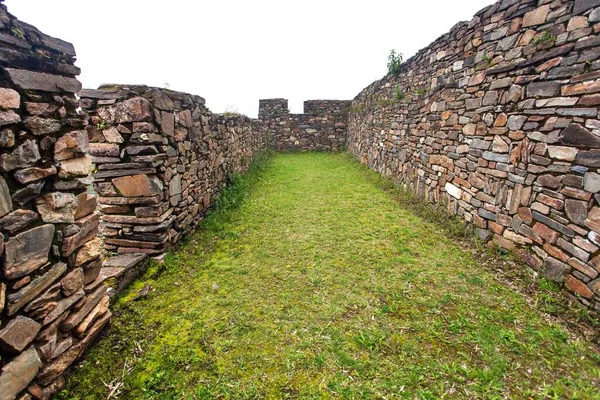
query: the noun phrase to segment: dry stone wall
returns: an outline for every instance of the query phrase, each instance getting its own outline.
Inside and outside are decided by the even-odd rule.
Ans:
[[[170,244],[178,242],[182,235],[194,229],[214,202],[228,175],[245,171],[252,161],[254,154],[265,148],[265,134],[260,123],[243,116],[230,117],[213,114],[206,108],[204,99],[198,96],[145,86],[113,86],[92,90],[84,90],[80,93],[82,108],[91,115],[91,124],[87,127],[92,158],[98,168],[94,176],[94,187],[99,196],[100,210],[102,214],[102,231],[106,250],[123,254],[129,253],[162,254]]]
[[[384,175],[409,185],[416,193],[430,201],[447,203],[449,211],[474,224],[479,236],[507,248],[528,249],[521,254],[530,265],[552,279],[564,283],[569,292],[581,302],[600,312],[600,124],[598,118],[600,99],[600,0],[503,0],[483,9],[469,22],[462,22],[404,64],[398,76],[389,75],[367,87],[353,100],[349,119],[348,148],[360,161]]]
[[[111,317],[105,286],[89,286],[97,277],[101,263],[101,242],[97,237],[99,217],[96,213],[96,197],[86,191],[93,179],[85,117],[77,113],[78,101],[75,95],[82,87],[75,77],[80,71],[74,64],[75,50],[71,44],[44,34],[33,27],[14,18],[0,1],[0,253],[0,399],[47,399],[63,385],[61,375],[86,349]]]
[[[350,101],[336,100],[312,100],[304,102],[304,114],[289,114],[288,101],[284,99],[265,99],[260,101],[259,108],[259,118],[264,124],[269,135],[269,145],[272,149],[282,151],[332,151],[336,152],[345,149],[345,145],[347,134],[346,128]]]

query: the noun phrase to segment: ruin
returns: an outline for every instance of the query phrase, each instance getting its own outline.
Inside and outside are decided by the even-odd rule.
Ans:
[[[600,100],[600,0],[502,0],[478,12],[471,21],[458,23],[451,30],[403,64],[400,74],[390,74],[368,86],[351,101],[318,100],[305,102],[305,114],[290,114],[285,99],[260,100],[259,119],[210,113],[201,97],[148,86],[117,85],[81,90],[73,45],[49,36],[10,15],[0,0],[0,249],[2,256],[0,289],[0,399],[48,399],[64,385],[64,373],[84,353],[111,318],[110,301],[142,272],[149,256],[158,258],[195,228],[214,203],[230,174],[245,172],[256,153],[266,149],[293,151],[350,151],[359,161],[399,184],[405,184],[425,200],[446,205],[449,212],[474,225],[477,236],[518,253],[533,269],[564,285],[566,296],[600,313],[600,124],[597,117]]]

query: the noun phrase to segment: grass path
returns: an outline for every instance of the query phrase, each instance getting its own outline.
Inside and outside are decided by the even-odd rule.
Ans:
[[[114,387],[122,399],[303,398],[388,399],[487,398],[598,398],[600,368],[583,342],[572,340],[564,329],[547,321],[514,292],[498,283],[472,256],[443,235],[437,227],[406,211],[377,186],[374,174],[340,154],[278,154],[260,170],[254,169],[225,195],[218,208],[189,242],[171,255],[163,267],[156,266],[123,297],[110,334],[86,355],[84,364],[69,379],[62,399],[103,399],[110,390],[102,382]],[[148,298],[128,303],[127,299],[148,282],[153,289]]]

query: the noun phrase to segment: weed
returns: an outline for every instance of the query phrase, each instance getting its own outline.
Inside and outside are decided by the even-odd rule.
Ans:
[[[539,47],[543,45],[547,45],[555,43],[557,39],[557,36],[546,30],[544,30],[540,36],[535,37],[532,41],[533,44]]]
[[[388,62],[387,66],[388,70],[388,73],[396,76],[400,74],[402,71],[403,55],[402,53],[398,53],[393,49],[389,52],[388,58]]]
[[[105,128],[107,123],[106,122],[105,120],[101,120],[101,121],[97,123],[96,128],[99,130],[101,130]]]
[[[23,30],[17,27],[13,27],[12,29],[11,27],[11,32],[13,35],[14,36],[20,39],[25,39],[25,34]]]
[[[394,100],[398,102],[401,102],[405,100],[406,99],[406,95],[403,93],[401,91],[399,86],[396,86],[394,89]]]

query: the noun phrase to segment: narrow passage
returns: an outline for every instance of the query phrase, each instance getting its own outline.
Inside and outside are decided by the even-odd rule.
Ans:
[[[586,344],[572,339],[563,328],[545,321],[541,313],[529,307],[521,296],[497,282],[471,255],[444,236],[440,229],[405,210],[377,185],[375,175],[343,154],[276,154],[260,171],[256,168],[238,182],[238,192],[226,194],[219,207],[191,239],[168,257],[166,264],[154,267],[119,300],[115,320],[106,338],[90,350],[60,396],[64,399],[105,399],[111,393],[121,399],[304,398],[387,399],[488,398],[542,398],[548,396],[597,399],[600,368]],[[147,298],[129,301],[146,283],[152,288]],[[242,197],[244,201],[232,210],[223,206]]]

